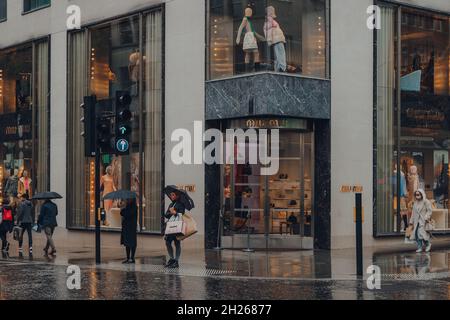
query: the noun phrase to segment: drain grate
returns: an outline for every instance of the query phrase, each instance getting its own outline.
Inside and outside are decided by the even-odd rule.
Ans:
[[[132,271],[144,272],[148,272],[164,274],[171,274],[176,275],[187,276],[206,277],[210,276],[231,275],[235,273],[236,271],[229,270],[213,269],[191,266],[181,266],[180,268],[174,269],[165,268],[164,266],[160,265],[151,265],[147,264],[145,265],[137,265],[132,267]],[[110,264],[101,267],[112,269],[112,268],[123,271],[130,271],[131,266],[127,266],[115,264]]]

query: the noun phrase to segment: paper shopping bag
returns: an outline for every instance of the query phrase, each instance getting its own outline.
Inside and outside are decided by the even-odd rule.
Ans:
[[[165,235],[184,236],[186,233],[186,227],[185,223],[181,220],[176,220],[178,221],[171,221],[167,222],[165,233]]]
[[[184,214],[182,218],[184,223],[186,227],[185,233],[186,234],[177,236],[177,240],[179,240],[181,241],[186,239],[190,237],[198,232],[197,225],[195,221],[190,214]]]

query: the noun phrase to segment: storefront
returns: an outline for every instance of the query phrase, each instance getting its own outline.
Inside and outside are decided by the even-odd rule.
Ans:
[[[49,187],[49,108],[49,42],[47,37],[43,39],[0,51],[0,182],[0,202],[5,198],[13,200],[23,194],[27,194],[31,197],[37,192],[47,191]]]
[[[249,140],[240,142],[235,139],[233,147],[235,155],[233,164],[223,165],[221,169],[222,179],[221,187],[223,215],[222,236],[223,247],[238,248],[247,246],[247,236],[251,235],[250,247],[274,249],[284,247],[309,249],[313,248],[314,228],[314,140],[312,123],[306,120],[296,119],[253,119],[231,120],[225,123],[226,130],[231,129],[254,129],[279,130],[279,157],[275,159],[278,163],[277,174],[269,175],[262,174],[261,170],[264,166],[260,164],[239,163],[239,153],[251,154],[257,153],[264,141],[259,140],[256,144]],[[274,143],[269,135],[269,144]]]
[[[132,98],[131,109],[133,115],[130,154],[126,156],[103,155],[101,161],[101,196],[120,189],[131,190],[138,194],[139,219],[139,231],[144,232],[161,234],[161,215],[163,204],[162,188],[164,184],[163,165],[164,154],[163,141],[164,124],[163,117],[163,53],[163,14],[161,6],[151,10],[112,20],[86,26],[82,30],[69,34],[68,137],[67,188],[70,192],[67,198],[67,220],[69,229],[89,229],[95,225],[95,207],[94,203],[95,187],[95,160],[84,156],[84,142],[81,136],[82,128],[80,121],[82,111],[80,105],[85,95],[96,95],[98,102],[97,107],[99,112],[114,112],[116,96],[118,92],[128,92]],[[121,226],[120,210],[115,202],[106,200],[101,203],[106,212],[106,219],[101,226],[106,230],[118,230]]]
[[[262,164],[235,162],[217,167],[211,166],[207,168],[206,186],[207,190],[206,205],[209,212],[221,212],[220,217],[206,216],[207,233],[207,247],[219,242],[226,248],[291,249],[329,248],[330,242],[330,154],[330,107],[331,93],[329,77],[329,0],[304,0],[292,2],[263,0],[247,1],[209,0],[207,9],[208,23],[206,106],[207,126],[225,131],[230,130],[277,130],[279,135],[278,171],[269,175],[261,174]],[[239,153],[254,154],[261,146],[261,141],[253,142],[233,142],[237,158]],[[214,186],[212,181],[221,181],[220,188]]]
[[[449,70],[450,44],[450,17],[443,13],[427,11],[380,2],[382,10],[382,29],[377,32],[377,98],[375,103],[376,109],[376,152],[375,213],[374,235],[378,236],[401,234],[409,222],[416,189],[424,190],[433,207],[432,219],[436,222],[436,234],[450,232],[449,196],[450,192],[449,178],[450,126],[450,74]]]

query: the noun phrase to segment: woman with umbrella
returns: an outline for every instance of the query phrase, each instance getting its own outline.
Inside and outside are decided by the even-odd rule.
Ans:
[[[102,200],[115,200],[119,199],[121,200],[119,205],[121,209],[122,224],[121,239],[121,245],[124,245],[126,249],[126,259],[122,264],[135,264],[135,255],[137,247],[137,226],[138,214],[137,203],[136,199],[137,197],[136,193],[130,191],[124,190],[120,190],[118,191],[112,192],[106,195]]]
[[[135,264],[135,255],[137,247],[137,211],[137,207],[136,198],[124,200],[125,204],[121,211],[122,221],[121,244],[125,246],[126,250],[126,260],[122,263],[127,264]]]
[[[166,219],[170,219],[175,216],[180,214],[184,215],[186,210],[191,210],[194,208],[194,204],[192,200],[189,196],[185,191],[181,190],[174,186],[169,186],[165,188],[165,193],[169,198],[172,202],[169,206],[164,216]],[[179,260],[181,256],[181,241],[177,239],[177,235],[166,235],[165,238],[167,250],[169,255],[170,259],[166,265],[166,267],[171,268],[179,268]],[[175,256],[173,251],[172,243],[176,244],[175,245]]]

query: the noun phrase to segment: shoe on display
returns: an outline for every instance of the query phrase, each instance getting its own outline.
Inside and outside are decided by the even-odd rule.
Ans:
[[[431,251],[431,245],[432,247],[431,242],[428,242],[427,247],[426,245],[426,250],[424,251],[429,252]]]

